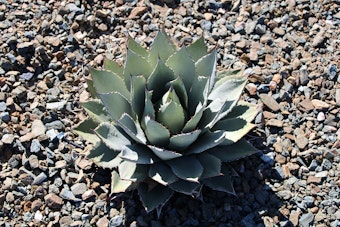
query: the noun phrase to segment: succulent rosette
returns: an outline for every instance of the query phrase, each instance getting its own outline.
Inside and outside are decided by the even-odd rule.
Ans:
[[[155,209],[159,211],[175,192],[197,196],[204,185],[216,190],[234,193],[231,178],[231,172],[227,163],[253,154],[258,151],[243,138],[255,125],[251,123],[258,111],[255,105],[239,100],[247,80],[242,70],[228,70],[217,72],[217,51],[213,50],[209,52],[202,37],[190,45],[178,49],[164,32],[160,30],[148,51],[129,37],[125,65],[121,66],[112,60],[105,60],[103,69],[91,69],[92,80],[88,80],[88,87],[94,99],[81,104],[89,116],[74,130],[93,145],[88,155],[98,166],[112,169],[111,193],[118,193],[133,189],[137,189],[144,206],[148,212]]]

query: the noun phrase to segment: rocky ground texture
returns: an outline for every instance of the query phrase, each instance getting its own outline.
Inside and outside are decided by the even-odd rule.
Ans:
[[[92,0],[60,1],[0,0],[0,221],[0,226],[231,226],[340,226],[340,70],[340,0],[301,0],[265,1],[251,0],[168,1],[126,0],[106,1]],[[90,98],[86,88],[86,78],[89,74],[89,68],[101,66],[105,57],[122,61],[127,33],[146,47],[161,27],[182,46],[203,35],[211,48],[217,47],[220,67],[225,68],[242,62],[247,65],[249,80],[242,98],[263,106],[263,111],[255,118],[260,127],[248,136],[249,140],[260,150],[258,154],[232,164],[239,175],[234,182],[237,195],[233,196],[204,189],[204,202],[181,195],[174,196],[164,208],[159,220],[156,213],[146,214],[135,192],[110,196],[110,171],[96,168],[91,161],[84,157],[85,142],[71,131],[73,126],[86,117],[78,102]]]

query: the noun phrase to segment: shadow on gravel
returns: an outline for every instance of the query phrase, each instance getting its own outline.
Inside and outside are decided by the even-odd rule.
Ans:
[[[273,226],[274,223],[280,226],[293,226],[285,215],[280,212],[283,204],[272,189],[265,182],[271,182],[271,185],[280,181],[278,175],[269,163],[264,162],[261,158],[261,152],[250,157],[231,163],[231,165],[237,172],[240,176],[234,178],[234,187],[237,194],[235,196],[224,193],[211,190],[205,187],[203,190],[203,201],[180,194],[175,194],[163,208],[160,218],[157,217],[156,211],[146,214],[136,191],[129,194],[125,194],[117,200],[111,201],[112,206],[119,210],[119,205],[123,204],[126,212],[125,217],[125,226],[212,226],[220,227],[227,226]],[[263,143],[263,141],[253,141],[253,144],[260,150],[266,152],[267,147],[258,145]],[[261,140],[258,136],[255,140]]]

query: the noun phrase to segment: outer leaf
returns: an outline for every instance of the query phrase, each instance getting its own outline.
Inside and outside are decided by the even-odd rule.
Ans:
[[[129,35],[128,40],[128,49],[132,50],[132,51],[141,56],[145,58],[147,58],[149,54],[148,51],[139,44],[131,37]]]
[[[127,135],[123,134],[122,130],[118,128],[114,125],[107,123],[101,123],[95,131],[97,135],[103,142],[103,143],[111,149],[118,151],[120,151],[124,146],[129,145],[131,144],[130,140],[129,140]]]
[[[151,67],[149,62],[144,58],[136,53],[129,49],[127,51],[125,66],[124,69],[124,78],[126,86],[127,87],[129,87],[131,82],[130,81],[130,77],[133,76],[143,75],[147,79],[151,73],[153,68]]]
[[[220,191],[232,194],[232,195],[236,195],[236,194],[233,187],[231,178],[229,174],[225,174],[223,175],[210,178],[203,179],[202,182],[207,186],[213,189],[214,190]]]
[[[194,116],[190,117],[192,118],[186,122],[185,126],[184,126],[182,131],[186,133],[189,132],[193,131],[197,126],[199,122],[200,121],[203,114],[204,109],[202,108],[201,110],[197,112]]]
[[[147,146],[153,151],[155,155],[159,157],[161,159],[165,161],[165,160],[169,160],[177,158],[182,156],[182,154],[174,152],[174,151],[165,150],[165,149],[149,145]]]
[[[154,163],[159,161],[160,159],[156,156],[154,154],[147,146],[145,146],[138,144],[134,144],[132,145],[128,145],[122,148],[121,158],[125,160],[139,164],[154,164]]]
[[[187,50],[192,59],[196,62],[197,61],[203,56],[208,54],[207,47],[205,44],[204,39],[202,36],[190,45],[187,48]]]
[[[196,141],[201,132],[201,130],[197,130],[187,133],[178,134],[171,137],[170,138],[169,148],[173,150],[181,151],[186,149],[188,147],[195,141]]]
[[[159,58],[165,62],[169,57],[171,55],[176,51],[176,48],[174,44],[170,39],[165,33],[164,31],[159,31],[152,45],[151,46],[150,51],[149,60],[152,66],[155,66],[157,63]]]
[[[100,142],[98,143],[97,143],[93,149],[92,149],[87,157],[88,158],[92,159],[95,164],[103,168],[111,168],[109,169],[115,168],[118,166],[121,161],[121,157],[120,159],[119,154],[121,152],[111,150],[111,149],[107,147],[104,143]]]
[[[195,71],[195,66],[185,47],[183,46],[179,51],[175,53],[171,56],[169,58],[166,62],[167,65],[174,71],[175,75],[179,75],[183,81],[184,84],[187,92],[189,92],[196,74]]]
[[[174,80],[170,81],[170,84],[171,86],[174,90],[177,95],[178,95],[181,105],[186,109],[188,108],[188,96],[183,82],[181,78],[179,77],[178,77]]]
[[[185,122],[185,118],[184,111],[181,105],[172,100],[168,103],[160,107],[159,112],[158,110],[157,120],[167,127],[172,134],[175,134],[182,130],[183,127]]]
[[[169,188],[160,184],[158,184],[155,186],[151,188],[145,183],[141,183],[138,187],[138,192],[145,208],[147,212],[149,212],[157,208],[161,208],[169,200],[173,193],[173,191]]]
[[[141,127],[138,122],[135,122],[132,118],[132,117],[125,113],[124,113],[121,118],[117,121],[117,123],[125,132],[127,134],[133,139],[137,142],[142,144],[146,144],[147,141],[143,131]]]
[[[204,56],[197,61],[195,65],[197,74],[201,76],[204,76],[209,78],[209,90],[210,92],[213,87],[215,82],[217,63],[217,58],[216,60],[217,55],[217,51],[215,50],[209,54]]]
[[[217,131],[211,132],[207,131],[207,132],[203,134],[199,137],[198,138],[195,143],[192,144],[185,153],[188,154],[200,153],[209,149],[217,146],[222,142],[225,140],[224,135],[225,135],[224,131]]]
[[[100,94],[114,92],[120,93],[125,99],[130,100],[130,94],[126,87],[122,78],[116,74],[112,72],[108,71],[103,71],[99,70],[91,69],[91,73],[95,89],[98,94]]]
[[[196,77],[194,80],[192,87],[189,93],[188,92],[189,102],[188,100],[189,109],[188,109],[190,116],[192,116],[202,109],[202,107],[206,105],[207,101],[209,84],[209,78],[205,77]]]
[[[93,119],[89,118],[87,118],[78,125],[74,130],[74,131],[84,139],[88,141],[93,144],[98,144],[96,143],[100,142],[100,138],[94,133],[94,129],[99,125]]]
[[[237,77],[242,75],[243,71],[243,69],[238,68],[240,69],[235,69],[220,71],[217,72],[217,83],[216,81],[215,86],[218,86],[225,82],[225,80],[228,80],[233,77]]]
[[[116,62],[112,60],[110,60],[106,58],[104,60],[104,66],[105,70],[110,71],[114,73],[122,78],[123,78],[123,68]]]
[[[118,169],[121,180],[130,180],[134,182],[140,182],[144,180],[148,177],[149,165],[146,165],[138,164],[128,161],[123,161],[119,164]]]
[[[258,150],[248,143],[245,139],[240,139],[237,143],[227,146],[218,146],[210,150],[209,149],[209,153],[215,156],[221,160],[223,162],[228,162],[233,161],[249,156],[258,152]]]
[[[160,162],[159,162],[150,166],[149,175],[152,179],[165,186],[178,180],[178,179],[172,171],[170,167],[164,163]]]
[[[86,111],[92,119],[98,123],[110,121],[110,118],[103,104],[98,99],[94,99],[94,100],[87,101],[82,103],[81,104]]]
[[[132,112],[131,105],[128,101],[128,100],[123,97],[120,93],[108,93],[106,94],[99,94],[101,100],[106,108],[112,119],[112,120],[117,121],[122,115],[122,114],[126,113],[132,116]]]
[[[167,146],[169,142],[170,134],[169,130],[166,128],[161,124],[152,119],[148,116],[145,119],[145,133],[147,137],[150,144],[158,146],[163,147]]]
[[[146,80],[144,76],[134,76],[132,77],[131,78],[131,95],[132,99],[131,101],[133,110],[137,116],[139,120],[141,120],[144,112],[145,102],[145,101]]]
[[[175,79],[174,72],[168,67],[167,67],[161,59],[159,59],[155,68],[148,79],[147,84],[148,91],[149,90],[153,90],[153,95],[152,99],[154,103],[159,100],[166,91],[167,90],[166,85],[166,84]]]
[[[232,110],[226,117],[226,119],[235,118],[240,118],[245,120],[248,122],[250,122],[255,118],[259,111],[259,109],[253,104],[248,103],[243,101],[239,101],[235,107]]]
[[[111,186],[111,193],[119,193],[127,191],[132,186],[133,182],[131,181],[121,180],[120,177],[116,171],[112,171],[111,176],[111,181],[112,179]]]
[[[175,182],[170,184],[169,185],[170,188],[175,191],[189,195],[193,195],[196,190],[199,186],[199,183],[195,182],[187,181],[183,180],[179,180]]]
[[[183,156],[183,157],[175,159],[168,161],[168,163],[170,167],[177,177],[178,177],[184,180],[193,182],[197,182],[198,180],[201,176],[203,172],[203,168],[199,161],[197,160],[195,156]]]
[[[93,81],[88,79],[86,80],[87,82],[88,89],[93,99],[94,97],[94,99],[98,98],[96,91],[94,87],[93,82]]]
[[[212,155],[209,154],[205,152],[198,155],[198,159],[203,167],[203,172],[200,178],[201,179],[213,177],[218,176],[221,174],[221,160]]]

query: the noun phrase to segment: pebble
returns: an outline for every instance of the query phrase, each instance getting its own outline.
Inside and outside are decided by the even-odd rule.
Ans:
[[[299,220],[299,223],[301,227],[309,227],[311,223],[312,223],[314,219],[314,215],[313,214],[309,212],[310,213],[302,214]]]
[[[32,153],[36,153],[40,151],[41,149],[41,145],[38,139],[33,139],[30,146],[30,150]]]
[[[81,199],[74,197],[76,196],[72,193],[73,192],[64,188],[60,193],[60,195],[63,199],[70,200],[76,202],[82,201],[81,200]]]
[[[47,206],[53,209],[60,209],[63,204],[63,199],[53,193],[51,193],[47,194],[44,198],[45,202]]]
[[[275,112],[279,110],[280,110],[280,106],[277,102],[273,97],[266,94],[260,94],[260,97],[263,103],[270,109]]]
[[[45,134],[46,128],[42,121],[40,120],[34,120],[32,123],[31,130],[34,137],[39,137],[37,136],[43,135]]]
[[[327,109],[331,106],[329,104],[323,101],[315,99],[311,100],[312,103],[316,110],[317,109]]]
[[[12,144],[15,138],[13,134],[4,134],[1,139],[1,141],[5,144]]]

